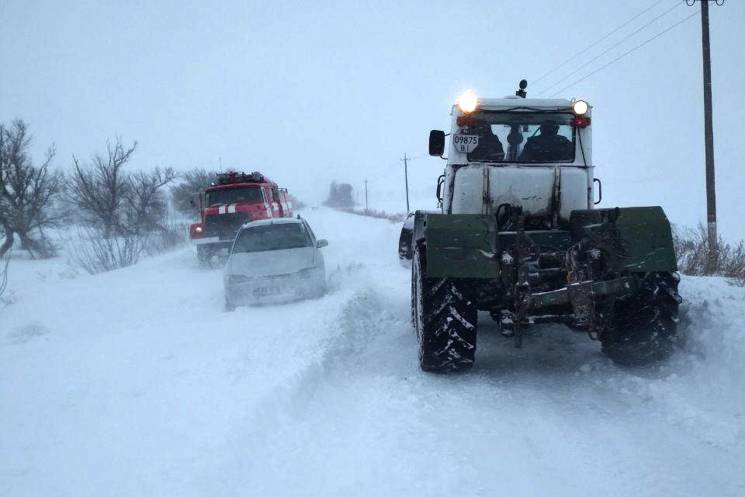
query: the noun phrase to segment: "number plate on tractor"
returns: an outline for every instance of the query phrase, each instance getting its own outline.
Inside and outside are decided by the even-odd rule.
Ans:
[[[458,134],[453,136],[453,143],[457,151],[463,153],[470,153],[478,146],[479,142],[479,135],[468,135]]]

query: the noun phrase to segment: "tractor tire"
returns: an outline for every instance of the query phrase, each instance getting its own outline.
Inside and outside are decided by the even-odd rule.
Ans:
[[[446,278],[428,278],[426,272],[426,257],[423,245],[417,244],[414,250],[412,269],[413,285],[412,290],[413,318],[419,341],[419,359],[420,367],[424,372],[443,373],[469,370],[473,365],[476,348],[477,326],[477,307],[468,297],[463,284],[457,280]]]
[[[665,359],[672,353],[677,341],[677,326],[679,305],[681,301],[677,291],[679,277],[670,273],[648,273],[641,282],[639,290],[633,295],[615,302],[611,326],[607,333],[603,333],[600,337],[602,352],[616,363],[623,366],[643,366]]]
[[[418,335],[417,312],[417,286],[415,270],[415,265],[412,261],[411,269],[411,273],[410,306],[410,317],[413,328]]]

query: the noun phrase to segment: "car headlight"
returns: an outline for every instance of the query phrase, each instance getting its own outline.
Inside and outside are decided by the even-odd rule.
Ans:
[[[317,268],[313,267],[311,268],[307,268],[302,270],[298,272],[299,277],[302,279],[310,279],[313,275]]]

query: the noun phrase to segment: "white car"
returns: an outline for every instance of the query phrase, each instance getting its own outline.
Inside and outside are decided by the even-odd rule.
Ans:
[[[318,297],[325,293],[326,287],[325,264],[320,249],[328,244],[325,239],[317,240],[308,223],[298,216],[297,218],[276,218],[245,223],[238,232],[232,246],[224,271],[225,304],[227,310],[232,310],[239,305],[275,303],[305,298]]]

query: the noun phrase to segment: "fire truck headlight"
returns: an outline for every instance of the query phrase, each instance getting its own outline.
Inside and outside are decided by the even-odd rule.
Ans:
[[[589,108],[589,106],[587,102],[583,100],[576,100],[573,104],[573,110],[576,115],[580,116],[584,115],[588,112]]]
[[[460,109],[463,113],[470,113],[474,111],[477,107],[478,103],[478,98],[476,94],[471,90],[467,90],[457,99],[457,104]]]

